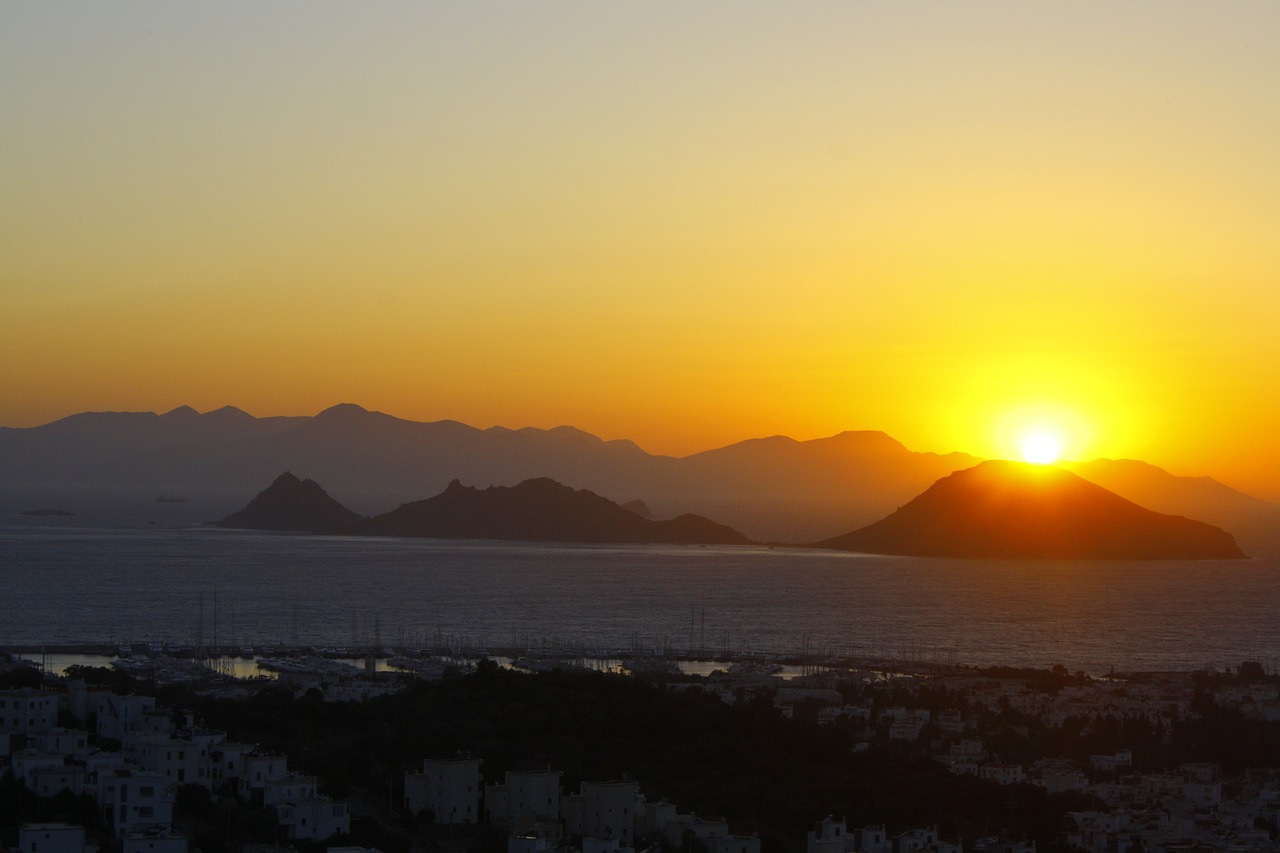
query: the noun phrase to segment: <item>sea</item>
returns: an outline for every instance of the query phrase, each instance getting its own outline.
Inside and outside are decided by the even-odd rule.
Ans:
[[[128,529],[0,526],[0,648],[110,644],[268,646],[448,648],[474,654],[497,648],[604,658],[666,654],[698,657],[824,655],[861,660],[1045,667],[1057,664],[1094,674],[1229,668],[1254,659],[1273,672],[1280,666],[1280,564],[1278,560],[1124,562],[918,559],[770,547],[611,546],[297,535],[223,530],[209,527]]]

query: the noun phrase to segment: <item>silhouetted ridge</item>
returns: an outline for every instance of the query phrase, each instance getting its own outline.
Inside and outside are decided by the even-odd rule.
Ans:
[[[821,547],[864,552],[916,556],[991,558],[1146,559],[1236,559],[1245,557],[1230,534],[1209,524],[1148,510],[1058,467],[991,460],[939,479],[926,491],[884,519],[853,532],[817,543]]]
[[[885,433],[866,429],[801,441],[779,436],[751,440],[682,457],[652,455],[628,441],[605,440],[571,428],[477,428],[455,421],[417,422],[343,403],[310,417],[254,417],[229,406],[199,415],[179,409],[165,414],[117,412],[80,413],[38,427],[0,427],[0,489],[13,507],[43,505],[52,486],[60,500],[91,507],[110,491],[109,512],[132,518],[151,517],[153,494],[186,494],[189,520],[219,517],[227,512],[226,494],[251,495],[283,470],[306,471],[365,516],[383,512],[410,497],[437,494],[455,477],[466,483],[516,483],[540,475],[603,495],[639,498],[662,519],[688,511],[717,519],[756,540],[793,543],[823,540],[881,519],[947,474],[978,464],[976,457],[911,451]],[[1253,554],[1280,555],[1280,504],[1255,499],[1206,478],[1178,476],[1145,463],[1097,460],[1060,465],[1092,482],[1156,512],[1202,520],[1230,531],[1243,549]]]
[[[428,499],[407,503],[388,513],[365,519],[336,502],[317,484],[285,472],[241,510],[216,523],[224,527],[291,531],[437,538],[580,542],[589,543],[746,544],[750,541],[738,531],[693,514],[662,521],[649,520],[590,491],[573,489],[548,478],[532,478],[512,487],[473,488],[453,479],[440,494]]]
[[[666,521],[652,521],[590,491],[574,489],[547,478],[533,478],[511,487],[496,486],[485,489],[464,486],[455,478],[439,496],[409,503],[368,521],[361,530],[384,535],[446,538],[613,543],[745,544],[749,540],[737,531],[693,514]]]
[[[622,504],[622,508],[632,512],[646,519],[652,520],[654,517],[652,512],[644,501],[639,499],[635,499],[624,504]]]
[[[258,494],[245,508],[218,521],[217,526],[232,528],[311,532],[335,532],[350,528],[362,518],[332,498],[313,480],[301,480],[288,471],[278,477],[269,487]]]

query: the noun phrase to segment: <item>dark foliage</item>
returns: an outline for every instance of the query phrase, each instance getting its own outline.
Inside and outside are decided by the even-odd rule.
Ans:
[[[16,850],[19,826],[26,823],[49,822],[61,822],[85,826],[87,839],[105,840],[110,836],[97,803],[93,796],[88,794],[77,795],[65,790],[54,797],[40,799],[20,781],[14,777],[11,770],[6,770],[0,777],[0,847]]]
[[[885,823],[892,827],[937,824],[945,833],[970,837],[1007,832],[1048,844],[1059,829],[1064,812],[1081,804],[1028,787],[1008,788],[951,775],[933,761],[902,744],[884,745],[856,755],[844,730],[783,718],[764,697],[727,705],[699,690],[678,690],[601,674],[555,672],[530,676],[484,664],[472,675],[419,684],[399,694],[363,703],[326,703],[314,697],[295,698],[285,688],[267,688],[245,703],[186,697],[208,725],[228,730],[233,737],[287,753],[292,767],[318,775],[326,792],[339,797],[374,791],[398,803],[404,772],[420,769],[423,757],[480,756],[487,781],[498,781],[506,770],[549,766],[563,771],[566,788],[573,791],[580,781],[633,777],[651,799],[667,798],[684,811],[728,819],[734,832],[759,832],[768,851],[799,850],[812,823],[829,813],[845,817],[852,823]]]
[[[0,690],[18,690],[26,688],[39,688],[43,681],[43,675],[38,668],[31,666],[16,666],[0,673]]]

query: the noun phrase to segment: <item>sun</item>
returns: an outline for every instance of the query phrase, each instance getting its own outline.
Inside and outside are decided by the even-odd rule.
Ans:
[[[1022,443],[1022,451],[1024,459],[1028,462],[1038,464],[1051,464],[1058,460],[1061,451],[1060,443],[1056,437],[1048,433],[1041,432],[1028,435]]]
[[[1075,458],[1094,431],[1091,425],[1074,407],[1042,401],[1029,401],[1008,409],[998,415],[993,432],[998,446],[999,459],[1021,459],[1033,464],[1052,465],[1062,460]]]

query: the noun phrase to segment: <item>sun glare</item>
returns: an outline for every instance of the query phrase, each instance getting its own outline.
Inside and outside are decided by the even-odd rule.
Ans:
[[[1038,464],[1050,464],[1056,461],[1060,454],[1060,444],[1054,436],[1043,433],[1037,433],[1026,438],[1022,446],[1023,457],[1028,462]]]

